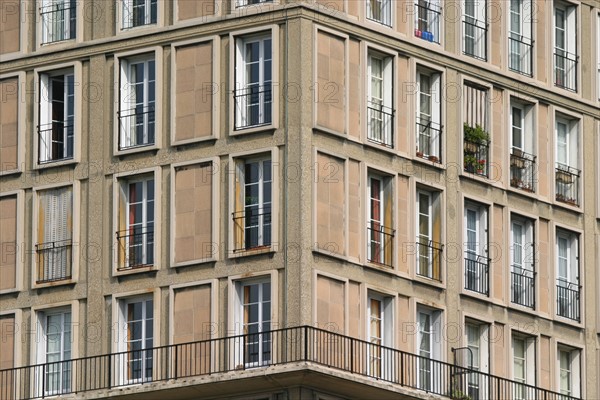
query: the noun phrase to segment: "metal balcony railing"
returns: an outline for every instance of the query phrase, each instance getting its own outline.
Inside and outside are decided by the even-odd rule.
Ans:
[[[467,16],[463,23],[463,54],[482,60],[487,60],[487,43],[488,25],[483,21]]]
[[[418,275],[441,282],[442,256],[443,248],[443,244],[430,240],[421,240],[420,242],[416,242],[417,252],[417,275]]]
[[[272,121],[272,88],[270,84],[261,86],[257,85],[249,85],[248,87],[239,89],[234,92],[234,100],[235,106],[234,111],[235,129],[244,129],[262,125],[269,125]]]
[[[274,375],[284,371],[275,367],[295,363],[306,370],[320,366],[331,372],[340,371],[373,379],[373,383],[384,381],[397,386],[431,393],[451,399],[465,399],[469,382],[478,382],[481,398],[492,399],[514,399],[514,392],[524,393],[527,399],[574,400],[578,398],[467,368],[387,347],[309,326],[299,326],[246,335],[232,336],[187,343],[153,347],[141,350],[106,354],[57,362],[0,370],[0,399],[25,400],[44,397],[49,368],[69,375],[60,389],[60,394],[79,393],[173,380],[251,369],[264,369],[264,374]],[[146,360],[144,364],[133,364],[141,359]]]
[[[157,6],[158,0],[150,0],[149,4],[143,1],[129,2],[123,2],[123,20],[122,24],[124,29],[128,29],[157,23]]]
[[[367,137],[369,141],[386,147],[393,148],[394,144],[393,138],[394,112],[392,108],[372,102],[368,102],[367,111],[368,109],[368,133]]]
[[[557,315],[580,322],[580,294],[581,286],[577,283],[567,281],[563,279],[557,279]]]
[[[577,74],[577,67],[579,56],[560,49],[555,49],[554,58],[554,81],[556,86],[565,89],[576,92],[578,83]]]
[[[440,124],[417,117],[416,127],[417,135],[417,157],[427,159],[434,162],[441,163],[442,161],[441,155],[442,153],[442,127]]]
[[[125,150],[140,147],[153,145],[155,142],[155,111],[154,106],[146,106],[144,107],[138,107],[126,110],[122,110],[118,112],[119,124],[119,150]]]
[[[58,281],[67,280],[72,278],[72,239],[58,241],[41,243],[35,245],[37,260],[37,264],[38,272],[36,281],[38,284]]]
[[[534,43],[532,39],[519,35],[515,35],[514,33],[510,33],[509,42],[509,69],[520,74],[528,76],[532,76],[533,48]]]
[[[144,231],[138,227],[130,229],[116,232],[116,234],[119,250],[119,262],[117,268],[119,271],[152,266],[154,263],[154,231]]]
[[[556,193],[556,201],[562,202],[577,206],[580,206],[579,193],[580,175],[581,171],[575,168],[562,164],[557,163],[555,171],[555,175],[556,183],[555,187]]]
[[[419,0],[415,0],[415,36],[434,43],[440,43],[440,20],[442,12],[442,7],[429,1]]]
[[[61,41],[73,39],[76,37],[76,0],[70,0],[67,2],[51,2],[47,5],[40,7],[40,14],[42,22],[42,43],[46,44]]]
[[[367,227],[368,247],[369,245],[367,261],[373,263],[382,265],[388,267],[393,267],[393,262],[392,262],[394,247],[393,249],[395,230],[393,229],[371,221]]]
[[[490,261],[488,257],[476,255],[475,253],[466,252],[464,261],[465,263],[465,289],[489,296],[489,265]]]
[[[41,164],[72,159],[73,154],[74,127],[71,121],[55,121],[51,123],[38,126],[38,163]]]
[[[479,143],[470,141],[465,139],[464,142],[464,156],[463,160],[464,166],[464,171],[487,177],[489,173],[489,142]]]
[[[233,252],[237,252],[265,248],[271,246],[271,213],[270,209],[259,209],[234,212],[232,214],[234,229],[237,232],[243,233],[241,238],[235,238],[235,242]]]
[[[510,186],[530,192],[535,192],[536,174],[536,156],[524,152],[518,149],[513,148],[510,157]]]
[[[532,270],[522,268],[518,266],[513,266],[511,273],[511,301],[516,304],[531,308],[535,308],[535,277],[536,273]]]

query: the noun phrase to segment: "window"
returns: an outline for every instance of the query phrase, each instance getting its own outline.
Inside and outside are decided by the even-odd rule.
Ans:
[[[529,192],[534,192],[537,178],[536,156],[534,154],[534,138],[535,134],[533,124],[533,106],[511,100],[511,108],[510,119],[511,128],[510,183],[511,186]]]
[[[393,319],[392,298],[383,296],[373,292],[369,292],[368,297],[368,307],[369,323],[367,333],[369,358],[368,371],[368,375],[388,379],[392,378],[391,362],[393,355],[388,349],[382,349],[381,346],[389,348],[393,347]]]
[[[511,220],[511,302],[527,307],[535,308],[535,253],[534,232],[533,221],[521,217],[513,216]]]
[[[38,192],[37,199],[37,236],[35,245],[37,266],[36,283],[47,283],[57,281],[68,280],[72,278],[72,265],[73,261],[72,252],[73,224],[73,187],[62,187],[54,189],[49,189]]]
[[[555,1],[554,14],[554,81],[556,86],[573,91],[577,91],[577,66],[579,57],[577,53],[577,7],[559,1]]]
[[[118,150],[132,149],[137,147],[153,145],[155,141],[155,117],[156,95],[156,68],[154,56],[143,56],[120,60],[120,100],[118,116],[119,126]]]
[[[122,29],[127,29],[157,23],[157,6],[158,0],[122,0]]]
[[[559,390],[562,395],[570,396],[576,398],[581,397],[581,359],[580,350],[560,345],[558,346],[558,374]]]
[[[464,101],[464,108],[463,110],[465,119],[463,128],[464,132],[464,170],[468,172],[484,176],[488,176],[489,145],[488,110],[488,96],[487,89],[466,82],[463,89]]]
[[[600,14],[599,12],[597,19],[597,41],[596,39],[597,47],[596,51],[597,67],[597,96],[600,101]]]
[[[467,346],[471,357],[470,368],[478,372],[477,374],[470,373],[467,381],[468,395],[473,399],[478,399],[483,397],[489,393],[489,383],[488,378],[485,374],[489,374],[489,325],[480,323],[474,321],[470,321],[465,323],[465,331]]]
[[[393,243],[395,231],[393,228],[392,213],[392,181],[390,177],[385,177],[373,173],[369,173],[368,178],[368,218],[367,235],[368,239],[367,252],[367,258],[369,262],[386,266],[393,267]]]
[[[463,51],[466,55],[483,60],[487,60],[487,4],[486,0],[464,0],[463,33]]]
[[[557,230],[556,239],[557,269],[557,315],[578,321],[580,320],[580,288],[581,290],[579,275],[579,237],[574,233],[563,230]]]
[[[271,238],[272,187],[272,165],[270,156],[245,159],[235,159],[235,190],[234,194],[235,200],[233,216],[234,244],[234,252],[271,247]]]
[[[236,313],[236,327],[242,331],[238,333],[245,336],[244,340],[243,355],[238,354],[239,365],[240,364],[247,368],[268,365],[271,361],[272,350],[271,333],[271,282],[268,280],[257,280],[237,282],[236,286],[238,307]]]
[[[72,39],[76,38],[76,0],[42,0],[40,10],[42,25],[42,44],[44,44]]]
[[[464,212],[465,240],[465,289],[486,295],[489,295],[489,269],[488,246],[488,211],[486,206],[471,202],[466,202]]]
[[[436,393],[440,393],[442,384],[441,373],[442,372],[440,364],[432,362],[432,360],[441,360],[441,311],[428,308],[418,305],[417,310],[418,333],[417,340],[418,355],[422,358],[417,359],[418,368],[417,384],[418,388]]]
[[[118,198],[119,202],[118,217],[118,229],[116,233],[118,248],[118,263],[117,270],[129,270],[137,268],[153,266],[155,261],[154,237],[155,233],[155,181],[153,176],[144,176],[120,180],[118,184]]]
[[[272,0],[236,0],[235,3],[236,8],[241,7],[266,3],[271,3],[274,1]]]
[[[271,34],[262,34],[236,38],[235,87],[234,97],[235,107],[235,130],[272,124],[272,43]]]
[[[523,75],[532,76],[533,47],[532,32],[532,15],[534,15],[532,0],[510,0],[510,7],[509,9],[510,21],[508,42],[509,50],[509,69]]]
[[[415,36],[431,42],[440,43],[440,25],[442,9],[439,0],[415,0]]]
[[[514,334],[512,340],[513,364],[513,380],[517,382],[513,387],[513,398],[516,400],[522,400],[535,398],[534,389],[524,385],[530,385],[535,386],[536,381],[535,344],[535,338]]]
[[[440,281],[441,281],[442,254],[443,246],[441,243],[441,226],[440,193],[423,190],[417,190],[417,236],[416,240],[417,252],[417,275]]]
[[[119,301],[119,323],[120,330],[119,351],[124,352],[120,356],[116,358],[121,378],[121,384],[128,384],[148,382],[152,380],[153,368],[153,346],[154,330],[153,301],[152,297],[134,297],[125,299]]]
[[[568,119],[560,115],[556,115],[556,169],[555,173],[556,181],[556,200],[577,206],[579,205],[579,186],[580,170],[577,168],[579,164],[578,127],[578,120],[572,119]]]
[[[72,342],[71,309],[60,309],[58,310],[47,310],[38,314],[38,319],[40,331],[42,336],[37,343],[37,364],[45,364],[45,368],[36,368],[36,396],[53,396],[71,392],[71,385],[72,363],[68,361],[72,359],[71,350]]]
[[[393,86],[393,58],[370,51],[368,57],[368,99],[367,103],[368,113],[368,140],[375,143],[388,147],[393,147],[394,143],[393,139],[394,131]]]
[[[425,158],[435,162],[441,162],[441,136],[442,132],[441,117],[441,74],[439,73],[426,71],[419,68],[417,72],[417,82],[418,88],[416,124],[417,138],[417,157]]]
[[[392,0],[366,0],[367,14],[367,19],[383,24],[383,25],[392,26]]]
[[[73,159],[74,143],[75,93],[74,74],[72,70],[40,74],[40,90],[38,140],[38,164],[42,164],[69,159]]]

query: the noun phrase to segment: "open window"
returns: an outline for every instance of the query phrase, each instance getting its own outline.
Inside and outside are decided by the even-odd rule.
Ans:
[[[487,60],[487,34],[488,30],[487,17],[487,0],[464,0],[463,29],[463,53],[474,58],[482,60]]]
[[[533,53],[532,16],[535,15],[532,0],[511,0],[509,8],[509,17],[508,54],[508,65],[510,70],[528,76],[533,76]]]
[[[490,261],[488,255],[488,207],[474,202],[469,201],[465,203],[464,214],[465,256],[465,289],[489,296],[489,267]]]
[[[442,256],[443,246],[441,242],[442,237],[441,210],[441,193],[436,191],[430,191],[420,187],[417,191],[416,207],[417,213],[416,219],[417,223],[416,230],[417,234],[416,239],[416,245],[417,249],[416,254],[416,273],[419,276],[442,282]]]
[[[490,141],[489,128],[488,89],[472,83],[465,82],[463,89],[463,115],[464,119],[463,128],[463,157],[464,171],[483,176],[488,176],[490,155],[489,156]]]
[[[575,233],[560,229],[556,234],[556,250],[557,280],[556,285],[557,295],[557,315],[577,321],[580,321],[580,294],[581,286],[580,281],[579,258],[579,237]]]
[[[373,172],[368,172],[368,211],[367,218],[368,222],[367,231],[367,260],[372,263],[388,267],[393,267],[394,241],[395,231],[393,221],[393,191],[392,178],[388,176],[384,176]]]
[[[389,380],[394,376],[392,367],[394,354],[390,351],[394,344],[393,338],[394,334],[393,327],[393,298],[388,296],[381,295],[378,293],[369,291],[367,301],[369,321],[367,329],[368,353],[368,375]]]
[[[119,299],[118,304],[119,334],[118,349],[121,353],[114,357],[115,362],[118,369],[115,373],[120,378],[116,381],[120,384],[132,384],[152,381],[154,362],[153,348],[154,344],[154,302],[152,296],[136,296]]]
[[[482,323],[474,320],[467,320],[465,323],[465,331],[466,343],[470,359],[468,367],[478,373],[469,373],[465,383],[467,390],[463,392],[467,392],[471,399],[483,399],[487,397],[490,389],[490,381],[487,375],[490,371],[489,324]]]
[[[570,3],[564,2],[560,0],[555,0],[554,5],[554,80],[555,86],[576,92],[578,90],[577,73],[579,56],[577,50],[577,7]]]
[[[529,219],[514,215],[511,218],[511,286],[511,301],[516,304],[531,308],[535,308],[536,291],[535,248],[534,222]]]
[[[368,96],[367,103],[368,119],[367,136],[368,140],[374,143],[382,145],[390,148],[394,146],[394,112],[393,95],[394,91],[393,76],[393,58],[374,51],[369,51],[368,58]]]
[[[442,361],[442,312],[443,311],[419,305],[417,307],[417,320],[418,326],[417,345],[418,353],[417,368],[418,372],[417,379],[417,387],[428,392],[440,393],[442,389],[442,365],[432,360]]]
[[[418,88],[417,95],[416,132],[416,145],[417,157],[424,158],[434,162],[442,163],[442,147],[442,113],[441,73],[432,71],[421,67],[417,67],[417,84]]]
[[[441,26],[442,16],[442,8],[440,0],[415,0],[415,36],[429,42],[440,43]]]

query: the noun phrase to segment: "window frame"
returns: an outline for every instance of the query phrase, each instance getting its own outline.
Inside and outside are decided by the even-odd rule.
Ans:
[[[415,338],[415,345],[416,353],[420,356],[417,362],[417,387],[421,389],[431,389],[440,383],[433,379],[432,372],[434,364],[429,361],[429,373],[428,382],[423,382],[421,376],[421,364],[424,360],[422,357],[444,362],[444,346],[442,340],[442,329],[444,318],[444,310],[427,306],[423,304],[417,303],[416,308],[415,322],[418,328]],[[421,348],[424,332],[429,335],[429,350],[428,348],[429,357],[423,354]],[[421,315],[427,315],[430,321],[428,331],[423,331],[421,320]],[[436,392],[435,389],[430,391]]]
[[[162,15],[164,12],[164,6],[161,7],[160,0],[144,0],[144,22],[143,24],[136,25],[134,21],[134,7],[133,2],[136,0],[118,0],[119,2],[117,8],[117,32],[128,32],[140,29],[158,27],[162,26]],[[130,13],[131,21],[128,23],[131,25],[126,25],[126,17],[125,13],[126,3],[130,3],[131,10]],[[155,1],[156,13],[156,22],[152,22],[152,5]]]
[[[561,226],[556,226],[554,246],[554,271],[555,277],[554,292],[556,301],[555,312],[556,317],[576,324],[580,324],[583,313],[584,296],[582,294],[583,289],[582,280],[582,276],[584,272],[581,265],[582,243],[581,238],[583,233],[569,230]],[[578,308],[570,318],[571,312],[567,311],[567,315],[561,315],[559,312],[561,298],[558,287],[564,288],[578,291],[577,304]],[[561,273],[560,256],[560,239],[567,242],[566,272],[565,276]],[[566,304],[561,306],[569,310],[569,307],[574,307],[572,298],[570,299],[567,291],[563,290],[567,298],[562,297]],[[573,317],[580,317],[578,319]]]
[[[509,219],[510,223],[509,238],[510,242],[509,253],[510,261],[508,270],[509,278],[509,283],[508,287],[509,293],[516,293],[512,283],[512,272],[532,280],[533,284],[533,293],[531,294],[533,303],[531,307],[512,301],[511,295],[510,307],[526,307],[535,311],[538,305],[537,299],[538,295],[537,268],[538,261],[535,255],[537,246],[538,235],[537,230],[537,224],[535,220],[512,212]],[[517,242],[514,229],[515,224],[521,227],[521,243]],[[523,302],[527,301],[527,290],[524,286],[519,293],[519,299],[524,299]],[[517,256],[515,253],[515,246],[519,244],[521,256],[517,264]]]
[[[535,42],[534,38],[535,34],[533,27],[533,16],[535,12],[534,0],[519,0],[519,12],[514,14],[509,2],[507,9],[507,38],[506,42],[507,56],[507,66],[508,70],[514,73],[531,77],[535,75],[536,60],[535,53]],[[511,54],[517,54],[519,58],[518,66],[512,69]],[[518,32],[512,30],[512,21],[513,13],[518,21]],[[517,41],[518,52],[513,53],[511,48],[511,38]],[[523,49],[526,50],[525,54],[521,54]],[[525,46],[531,46],[527,50]]]
[[[39,41],[38,39],[39,47],[51,45],[59,43],[72,41],[79,42],[78,37],[80,33],[78,27],[82,9],[79,4],[80,2],[73,0],[59,0],[63,7],[62,10],[67,10],[68,20],[74,19],[74,32],[71,31],[70,23],[67,29],[65,29],[71,37],[55,40],[48,41],[47,39],[52,22],[46,22],[44,15],[50,13],[59,11],[60,10],[49,11],[44,8],[52,7],[56,4],[56,0],[39,0],[38,10],[40,14],[40,20],[39,24],[40,28]],[[73,11],[75,13],[75,17],[70,16]]]
[[[576,398],[581,397],[584,390],[585,385],[583,385],[583,367],[584,369],[583,359],[584,353],[580,348],[558,342],[556,346],[556,392],[563,394],[561,376],[562,369],[561,360],[561,353],[567,353],[569,356],[570,390],[569,395]]]
[[[366,99],[365,103],[366,129],[366,140],[369,144],[380,145],[393,150],[396,146],[396,112],[395,108],[396,86],[395,75],[396,71],[395,56],[379,50],[379,49],[368,45],[366,52]],[[382,68],[381,73],[381,98],[378,98],[373,95],[373,88],[372,59],[377,59],[381,61]],[[381,126],[381,137],[379,140],[373,132],[372,123],[372,119],[376,119]],[[372,115],[379,112],[380,118],[378,119]],[[389,117],[389,121],[386,125],[385,119]]]
[[[420,280],[437,286],[445,284],[445,258],[443,254],[445,239],[445,234],[444,230],[445,220],[442,212],[443,204],[443,190],[436,188],[419,185],[416,186],[414,201],[415,207],[414,237],[416,249],[413,259],[415,264],[413,276]],[[430,254],[427,255],[428,262],[427,271],[428,275],[424,275],[420,273],[420,248],[421,238],[419,217],[420,213],[420,195],[425,195],[428,199],[428,229],[427,244]],[[434,262],[436,257],[439,257],[439,276],[436,276]],[[439,219],[440,228],[439,239],[436,235],[434,226]]]
[[[537,337],[526,335],[515,331],[511,331],[510,348],[510,367],[511,379],[516,382],[520,382],[527,385],[535,386],[537,382],[537,375],[536,366],[538,365],[537,354]],[[524,365],[523,370],[524,374],[524,378],[517,378],[515,375],[515,340],[521,341],[523,344],[523,355]],[[515,391],[515,398],[519,398],[516,394],[517,386],[514,386],[513,391]],[[529,368],[528,365],[533,363],[534,368]],[[526,392],[526,387],[522,389]]]
[[[474,292],[486,296],[490,296],[491,278],[489,271],[490,263],[489,251],[490,245],[489,241],[490,235],[490,205],[481,203],[469,199],[465,199],[463,209],[463,229],[464,251],[462,256],[464,260],[464,269],[463,279],[465,279],[463,288],[470,293]],[[477,241],[474,249],[472,248],[469,238],[469,220],[469,212],[475,212],[475,233]],[[476,265],[470,265],[475,267],[475,290],[467,289],[467,276],[469,271],[467,265],[470,261],[474,261]],[[477,269],[481,268],[481,264],[485,264],[486,268],[487,281],[484,281],[484,277],[477,273]]]
[[[444,121],[445,115],[442,89],[445,85],[443,71],[431,69],[427,66],[417,63],[416,68],[416,79],[417,89],[415,95],[415,139],[417,151],[417,160],[424,158],[437,163],[442,163],[444,156]],[[429,138],[428,142],[429,152],[425,152],[420,145],[420,135],[419,128],[425,122],[430,122],[425,127],[430,129],[429,135],[422,135]],[[428,76],[430,82],[429,91],[422,91],[421,76]],[[430,114],[422,113],[421,106],[423,96],[427,96]],[[429,127],[432,123],[438,127]],[[438,137],[435,140],[436,129]],[[426,116],[424,120],[422,116]]]
[[[579,48],[581,39],[579,33],[581,21],[580,15],[580,8],[577,4],[573,3],[568,0],[553,0],[551,16],[552,20],[551,25],[552,44],[550,47],[552,58],[551,69],[552,87],[576,93],[580,92],[580,53]],[[559,86],[556,81],[556,74],[558,69],[555,55],[559,51],[564,52],[565,56],[571,55],[575,57],[575,69],[570,73],[574,75],[574,88],[568,87],[569,83]],[[564,12],[564,39],[565,43],[563,48],[557,47],[557,11]],[[570,74],[567,73],[567,69],[565,66],[564,72],[566,80],[571,80]]]
[[[464,327],[464,339],[465,347],[472,350],[468,353],[472,355],[473,361],[472,368],[480,373],[475,374],[466,378],[466,383],[469,394],[472,398],[479,398],[478,396],[471,392],[471,388],[479,391],[481,387],[485,388],[489,388],[490,384],[489,376],[481,374],[489,374],[490,372],[491,351],[490,328],[491,324],[490,323],[478,321],[473,319],[465,318]],[[477,360],[477,367],[475,367],[475,360],[476,358],[471,347],[469,337],[469,327],[477,329],[479,356]],[[476,382],[477,387],[473,386]]]
[[[386,348],[394,348],[395,342],[394,321],[395,300],[394,296],[378,292],[368,289],[366,298],[367,302],[366,306],[367,318],[365,330],[366,332],[366,341],[373,344],[373,346],[369,345],[367,349],[368,355],[367,375],[382,378],[388,380],[392,379],[393,373],[393,367],[388,360],[392,355]],[[371,336],[372,321],[373,317],[372,310],[372,301],[376,301],[380,303],[380,312],[378,317],[380,326],[381,337]],[[372,365],[373,359],[380,360],[375,362],[380,364],[376,370],[372,370]],[[379,341],[379,343],[372,342],[374,340]],[[375,350],[379,353],[372,354]]]
[[[441,22],[444,20],[443,15],[444,11],[442,1],[438,0],[412,0],[415,17],[413,20],[413,33],[414,37],[423,39],[424,40],[430,42],[435,45],[444,46],[444,24]],[[430,31],[424,31],[431,33],[432,37],[423,37],[424,30],[419,29],[421,21],[426,21],[426,25],[429,30],[432,26],[437,29],[437,33],[433,28],[434,33]],[[426,9],[427,19],[422,19],[418,10],[424,6],[418,5],[423,1],[427,2]],[[431,2],[436,9],[431,9]],[[435,33],[439,36],[436,41]],[[434,24],[437,18],[437,26]]]
[[[392,0],[367,0],[365,3],[365,20],[374,23],[378,24],[384,27],[393,28],[394,24],[394,7],[391,6],[394,4]],[[380,14],[382,18],[378,19],[374,16],[372,16],[371,11],[372,10],[371,1],[373,1],[380,4]],[[387,6],[387,10],[383,9]]]
[[[461,0],[462,11],[461,20],[461,44],[462,54],[468,57],[476,59],[484,62],[488,62],[489,38],[488,8],[488,0]],[[471,25],[473,32],[473,51],[469,53],[467,50],[467,38],[469,37],[467,33],[467,25]],[[475,15],[467,15],[467,4],[474,4],[473,11]],[[477,49],[477,42],[480,42],[479,47],[479,56]],[[472,21],[468,22],[469,17]]]

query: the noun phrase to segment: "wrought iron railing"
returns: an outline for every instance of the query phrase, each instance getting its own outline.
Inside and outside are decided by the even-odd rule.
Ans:
[[[246,251],[269,247],[271,246],[271,210],[266,208],[262,209],[232,212],[234,230],[242,237],[236,237],[234,241],[234,247],[233,252]]]
[[[382,265],[388,267],[393,267],[393,256],[394,246],[393,248],[395,231],[396,230],[371,221],[367,227],[368,247],[369,245],[367,260],[372,263]]]
[[[368,113],[368,132],[367,139],[371,142],[391,148],[394,146],[393,136],[394,128],[393,130],[394,120],[394,111],[392,108],[371,102],[369,102],[367,107]]]
[[[51,123],[38,126],[38,163],[41,164],[72,159],[73,154],[74,127],[71,121],[55,121]]]
[[[524,36],[511,33],[509,39],[509,69],[520,74],[528,76],[532,76],[533,50],[533,40]]]
[[[128,29],[157,23],[157,8],[158,0],[150,0],[149,4],[143,1],[139,2],[123,2],[123,17],[122,21],[123,29]]]
[[[463,22],[463,54],[482,60],[487,60],[487,43],[488,25],[483,21],[478,20],[468,16],[466,18]]]
[[[441,6],[428,1],[419,0],[415,0],[415,36],[434,43],[440,43],[440,20],[442,12]]]
[[[578,82],[577,75],[577,67],[579,56],[559,49],[555,49],[554,58],[554,81],[556,86],[565,89],[572,91],[577,91],[577,86]]]
[[[578,400],[578,398],[482,372],[342,335],[334,332],[308,326],[301,326],[261,332],[263,333],[233,336],[187,343],[153,347],[141,350],[114,353],[43,364],[0,370],[0,399],[27,400],[50,395],[46,390],[49,369],[65,371],[68,377],[59,388],[61,394],[76,393],[117,388],[170,380],[176,381],[186,378],[253,369],[264,370],[264,374],[276,374],[282,372],[274,366],[296,363],[307,370],[319,366],[373,379],[373,382],[384,381],[397,386],[435,394],[452,399],[465,399],[469,382],[479,382],[479,391],[484,399],[513,399],[516,392],[524,393],[527,399],[564,400]]]
[[[155,143],[155,111],[154,106],[148,106],[144,107],[138,107],[126,110],[122,110],[118,112],[119,124],[119,149],[123,150],[152,145]]]
[[[51,2],[47,5],[40,7],[40,12],[42,23],[42,43],[46,44],[61,41],[73,39],[76,37],[76,0],[70,0],[67,2]]]
[[[36,282],[39,284],[72,279],[72,239],[58,241],[41,243],[35,245],[37,260],[37,266],[38,270]]]
[[[430,240],[421,240],[420,242],[416,242],[417,250],[417,275],[442,282],[442,260],[443,244]]]
[[[464,171],[487,177],[489,172],[489,144],[487,141],[478,143],[464,139],[464,156],[463,160],[464,166]]]
[[[556,200],[562,202],[577,206],[580,204],[579,198],[580,170],[566,165],[557,163],[555,171],[555,175],[556,183],[555,187],[556,191]]]
[[[239,89],[234,92],[234,101],[235,105],[234,112],[235,129],[243,129],[263,125],[269,125],[272,121],[272,88],[270,84],[262,86],[256,85],[249,86],[245,88]]]
[[[117,270],[128,270],[151,266],[154,264],[154,232],[151,230],[143,230],[139,227],[116,232],[119,255],[119,260]]]
[[[567,281],[563,279],[557,279],[557,315],[580,322],[580,292],[581,286],[577,283]]]
[[[512,153],[510,156],[510,186],[531,192],[535,192],[536,174],[537,173],[536,166],[536,156],[524,152],[518,149],[513,148]]]
[[[521,268],[513,265],[511,273],[511,302],[530,308],[535,308],[535,277],[536,273],[532,270]]]
[[[489,296],[489,265],[490,261],[488,257],[480,256],[470,252],[466,252],[464,262],[465,260],[465,289]]]
[[[417,157],[424,158],[434,162],[441,163],[442,161],[441,155],[442,153],[442,127],[440,124],[417,117],[416,127],[417,133]]]

